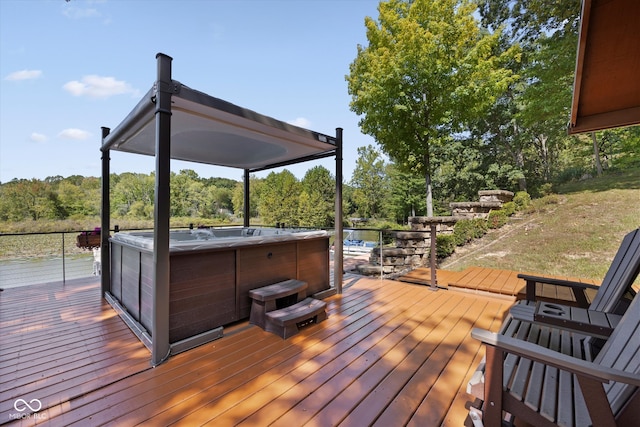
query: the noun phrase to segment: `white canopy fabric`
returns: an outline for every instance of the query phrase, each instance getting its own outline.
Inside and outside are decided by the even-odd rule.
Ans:
[[[171,158],[193,162],[238,168],[252,171],[335,155],[336,138],[292,125],[235,105],[192,89],[174,80],[171,111]],[[103,150],[108,149],[154,156],[156,147],[155,112],[155,90],[151,89],[119,126],[108,135],[103,144]]]

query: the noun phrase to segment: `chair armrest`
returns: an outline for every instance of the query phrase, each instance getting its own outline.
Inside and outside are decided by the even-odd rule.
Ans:
[[[535,282],[550,284],[560,286],[574,287],[586,289],[598,289],[599,286],[591,284],[575,281],[546,277],[529,275],[520,273],[516,277],[523,279],[528,282],[530,281]]]
[[[528,301],[535,301],[535,283],[543,283],[558,286],[570,287],[572,290],[579,304],[586,306],[588,306],[584,292],[585,289],[599,289],[599,286],[591,284],[580,282],[560,279],[523,274],[522,273],[517,275],[517,277],[526,281],[526,296]],[[582,291],[581,295],[576,291]]]
[[[605,383],[612,381],[620,382],[640,387],[640,374],[631,373],[616,369],[602,366],[595,363],[582,360],[563,354],[529,342],[506,336],[493,333],[482,329],[474,328],[471,333],[471,336],[487,345],[493,346],[502,351],[523,357],[530,360],[540,362],[577,375],[587,377]]]

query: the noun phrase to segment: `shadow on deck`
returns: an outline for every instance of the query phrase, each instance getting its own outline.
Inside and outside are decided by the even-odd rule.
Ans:
[[[223,338],[178,355],[156,368],[149,368],[150,354],[100,296],[99,280],[31,286],[4,290],[0,295],[0,423],[12,423],[20,415],[23,424],[77,425],[134,424],[165,425],[176,422],[186,425],[361,425],[469,425],[468,408],[473,398],[465,392],[466,384],[484,354],[483,347],[469,336],[473,327],[497,330],[513,300],[449,291],[433,292],[426,286],[346,275],[343,294],[327,298],[329,319],[306,328],[286,341],[245,322],[226,329]],[[28,403],[37,398],[43,407],[32,415],[24,406],[20,399]]]

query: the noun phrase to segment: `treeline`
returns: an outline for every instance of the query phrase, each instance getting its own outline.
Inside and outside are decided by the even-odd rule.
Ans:
[[[316,166],[307,171],[303,178],[299,179],[287,170],[271,173],[264,178],[250,176],[250,198],[252,222],[267,225],[283,224],[304,227],[330,227],[334,225],[335,199],[335,176],[323,166]],[[46,221],[98,219],[101,207],[101,178],[76,176],[65,177],[57,176],[44,179],[17,179],[0,185],[0,221],[7,223]],[[414,192],[416,201],[425,187],[417,184],[413,190],[405,186],[410,180],[393,172],[393,167],[384,161],[378,151],[370,146],[359,149],[360,157],[351,180],[344,184],[343,198],[345,218],[353,217],[375,219],[406,220],[406,216],[421,211],[414,206],[408,193]],[[232,179],[200,177],[195,171],[187,169],[171,175],[171,215],[173,219],[182,218],[188,222],[209,224],[241,222],[244,214],[244,183]],[[153,220],[155,174],[124,173],[110,175],[111,187],[110,202],[111,217],[115,220]]]
[[[408,216],[425,215],[425,177],[400,171],[393,162],[389,161],[372,145],[358,148],[358,156],[351,179],[343,184],[343,221],[350,226],[350,217],[376,220],[369,225],[380,227],[405,223]],[[334,226],[335,176],[323,166],[312,167],[301,180],[287,170],[271,173],[264,178],[250,177],[250,198],[252,223],[271,225],[282,223],[292,226],[311,227],[330,227]],[[0,221],[6,223],[91,219],[96,223],[101,207],[101,178],[76,176],[65,177],[57,176],[39,180],[17,179],[0,185]],[[244,210],[243,182],[224,178],[205,178],[188,169],[171,175],[171,216],[188,222],[208,224],[241,222]],[[464,159],[453,158],[438,169],[433,182],[438,197],[435,201],[436,215],[450,215],[449,201],[476,201],[478,189],[502,189],[518,191],[518,177],[508,168],[495,163],[495,152],[480,157],[472,171],[467,167],[454,167]],[[155,174],[124,173],[111,175],[111,216],[114,220],[149,221],[153,219]],[[580,150],[573,146],[561,152],[555,163],[556,173],[548,180],[532,180],[540,185],[529,187],[529,193],[536,196],[550,192],[553,184],[595,175],[593,152],[588,149]],[[640,166],[640,133],[638,127],[600,133],[600,141],[609,141],[603,163],[611,169],[624,169]],[[527,175],[535,176],[534,170]]]
[[[76,175],[65,178],[61,176],[49,177],[43,180],[33,179],[16,179],[0,185],[0,221],[13,222],[26,221],[80,219],[99,216],[101,208],[101,179],[96,177],[86,177]],[[171,193],[172,197],[171,214],[177,217],[213,217],[227,211],[232,211],[231,196],[238,182],[230,179],[222,178],[201,178],[193,170],[185,170],[171,174]],[[113,218],[153,219],[155,175],[151,174],[133,173],[111,174],[111,213]]]

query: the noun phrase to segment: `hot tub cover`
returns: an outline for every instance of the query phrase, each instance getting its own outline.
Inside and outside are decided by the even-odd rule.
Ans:
[[[171,158],[180,160],[238,168],[254,171],[326,157],[335,154],[336,138],[298,127],[255,112],[190,88],[176,81],[172,81],[171,134]],[[154,156],[155,152],[155,87],[148,91],[122,123],[105,138],[102,148]]]

